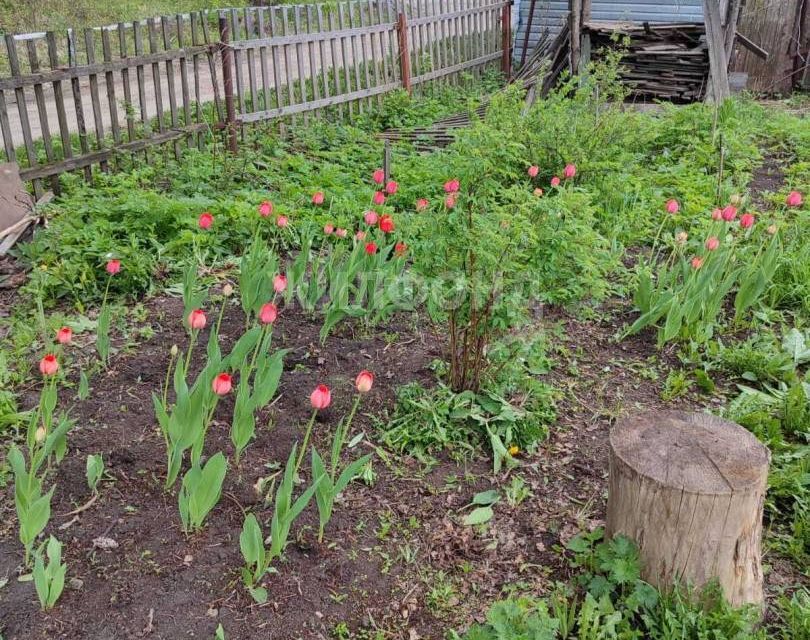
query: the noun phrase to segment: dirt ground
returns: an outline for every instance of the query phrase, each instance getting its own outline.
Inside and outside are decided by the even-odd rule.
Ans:
[[[16,581],[22,555],[8,486],[0,533],[0,575],[10,579],[0,591],[0,628],[6,640],[56,638],[105,640],[211,638],[220,622],[231,639],[333,638],[337,627],[383,629],[398,639],[439,638],[448,629],[482,619],[489,602],[511,585],[540,594],[569,573],[559,547],[582,528],[602,525],[606,496],[608,431],[615,418],[625,412],[663,407],[699,410],[718,401],[691,394],[668,403],[660,400],[661,378],[677,361],[671,353],[656,355],[654,336],[646,333],[617,344],[613,339],[626,309],[605,307],[599,320],[584,321],[554,309],[541,321],[547,326],[562,325],[565,337],[548,380],[563,392],[549,440],[516,471],[532,489],[532,495],[515,509],[502,500],[485,534],[459,524],[475,492],[494,486],[488,457],[460,463],[444,458],[431,467],[375,449],[372,416],[394,407],[396,387],[411,381],[433,384],[430,362],[441,355],[441,343],[412,316],[400,316],[368,337],[343,326],[321,349],[318,345],[319,324],[291,310],[281,312],[274,345],[291,348],[277,399],[258,421],[258,435],[239,467],[229,470],[223,496],[203,531],[188,538],[181,533],[175,496],[163,492],[164,446],[153,417],[150,393],[161,385],[171,344],[184,344],[180,301],[161,297],[148,303],[154,336],[131,352],[116,355],[107,374],[92,381],[91,398],[70,408],[77,425],[69,436],[70,452],[59,468],[50,529],[65,543],[70,583],[55,609],[41,614],[32,584]],[[334,404],[317,421],[314,438],[322,450],[351,401],[353,376],[364,367],[376,372],[376,383],[355,422],[353,433],[366,432],[361,452],[376,451],[374,487],[353,483],[336,509],[323,546],[316,543],[317,513],[312,504],[297,524],[278,574],[267,577],[269,601],[259,607],[241,585],[238,570],[242,563],[238,541],[244,509],[253,509],[264,523],[272,516],[252,486],[258,478],[270,475],[300,437],[309,414],[308,392],[320,381],[333,387]],[[86,455],[102,452],[109,472],[97,502],[78,515],[68,515],[91,498],[83,475]],[[227,421],[232,405],[230,398],[220,404],[206,450],[231,452]],[[225,314],[224,349],[238,336],[244,321],[237,307]],[[796,579],[777,563],[768,578],[771,585],[785,585]],[[98,538],[115,540],[115,549],[99,549]]]

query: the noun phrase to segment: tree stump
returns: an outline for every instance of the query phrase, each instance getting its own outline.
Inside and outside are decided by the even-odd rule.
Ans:
[[[641,413],[620,419],[610,434],[610,475],[606,534],[624,534],[637,542],[643,564],[642,579],[663,589],[676,584],[700,587],[716,577],[728,601],[734,606],[763,603],[763,579],[761,567],[761,543],[762,517],[770,455],[768,449],[743,427],[708,414],[674,411]]]

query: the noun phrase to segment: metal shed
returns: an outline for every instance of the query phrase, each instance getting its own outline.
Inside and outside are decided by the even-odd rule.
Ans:
[[[659,23],[688,22],[703,22],[702,0],[624,0],[618,3],[606,0],[591,0],[591,18],[596,21],[625,21]],[[530,21],[529,16],[533,4],[531,0],[519,0],[518,15],[519,19],[515,40],[514,59],[519,62],[522,58],[525,43],[530,53],[543,32],[547,30],[554,36],[566,22],[569,12],[569,0],[535,0],[533,15]],[[528,42],[526,40],[526,30],[530,26]]]

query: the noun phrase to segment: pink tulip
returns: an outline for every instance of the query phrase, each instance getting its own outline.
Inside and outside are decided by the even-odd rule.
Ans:
[[[196,330],[201,330],[206,326],[207,320],[205,313],[200,309],[195,309],[190,312],[187,320],[189,325],[191,329]]]
[[[718,221],[722,220],[722,209],[718,208],[715,208],[712,213],[711,216],[713,221]]]
[[[460,188],[460,183],[458,179],[452,179],[444,183],[444,191],[449,194],[452,194],[458,192]]]
[[[691,263],[692,268],[696,270],[701,268],[703,264],[703,259],[697,256],[692,258]]]
[[[539,173],[539,167],[535,165],[532,165],[528,167],[527,171],[528,175],[532,178],[535,178]]]
[[[364,240],[366,236],[365,232],[361,230],[358,230],[355,235],[355,238],[360,241]]]
[[[120,260],[114,259],[110,259],[106,264],[106,270],[108,274],[113,275],[119,273],[121,268],[121,264]]]
[[[281,228],[285,228],[288,226],[288,222],[289,222],[287,217],[283,215],[281,215],[276,218],[276,225]]]
[[[705,242],[705,246],[708,251],[713,251],[718,248],[720,243],[718,238],[714,236],[710,236]]]
[[[374,379],[374,375],[370,371],[364,370],[357,375],[355,382],[355,385],[359,393],[368,393],[371,389],[373,385]]]
[[[419,213],[427,209],[429,205],[429,201],[425,198],[421,198],[416,201],[416,209]]]
[[[680,206],[677,200],[673,199],[670,199],[666,202],[665,207],[666,211],[670,214],[675,214],[679,212]]]
[[[324,227],[324,233],[327,235],[331,235],[334,231],[334,225],[330,223],[326,223]]]
[[[385,202],[385,194],[381,191],[376,191],[373,197],[373,204],[377,206],[383,205]]]
[[[371,226],[375,225],[378,220],[378,215],[374,210],[369,210],[364,213],[364,219],[365,223]]]
[[[39,366],[40,372],[45,376],[52,376],[58,371],[59,365],[55,355],[53,354],[46,354],[40,361]]]
[[[750,213],[745,213],[740,218],[740,226],[745,229],[751,228],[755,221],[755,216]]]
[[[399,257],[403,257],[407,251],[407,247],[406,243],[402,242],[398,242],[395,244],[394,251],[395,255]]]
[[[569,163],[564,167],[563,174],[564,179],[572,179],[576,174],[576,167],[573,163]]]
[[[212,382],[212,389],[214,393],[220,396],[225,396],[232,390],[232,378],[228,373],[222,372],[216,376]]]
[[[337,228],[335,232],[335,235],[340,238],[345,238],[347,235],[347,230],[344,228]]]
[[[199,228],[206,230],[210,228],[214,222],[214,218],[212,214],[208,212],[204,212],[199,216],[198,223]]]
[[[287,287],[288,282],[287,277],[283,274],[277,274],[273,280],[273,285],[275,293],[280,293],[284,292]]]
[[[272,324],[277,318],[278,310],[275,304],[271,303],[264,303],[260,309],[258,317],[259,317],[259,321],[263,324]]]
[[[261,217],[268,217],[272,214],[273,210],[273,205],[270,201],[264,200],[266,201],[261,202],[258,207],[258,211]]]
[[[390,195],[392,195],[396,193],[398,189],[398,182],[391,180],[386,183],[385,188],[385,192]]]
[[[329,389],[326,385],[320,384],[312,391],[310,398],[312,407],[316,410],[322,410],[327,408],[331,403],[331,394]]]
[[[389,233],[393,232],[395,227],[393,219],[390,215],[382,215],[379,220],[379,226],[380,230],[384,233]]]
[[[365,253],[368,255],[373,255],[377,253],[377,247],[376,243],[372,242],[370,242],[365,245]]]
[[[724,221],[729,222],[733,221],[737,215],[737,208],[732,205],[728,205],[722,209],[722,217]]]
[[[323,192],[317,191],[319,192],[315,192],[312,196],[312,203],[316,205],[320,205],[323,204],[324,200],[324,196]]]
[[[69,344],[72,340],[72,335],[73,333],[71,328],[67,326],[64,326],[57,331],[56,338],[57,342],[61,344]]]
[[[797,191],[791,191],[786,198],[785,203],[788,207],[801,207],[803,203],[803,198],[801,193]]]
[[[560,185],[561,181],[559,177],[557,176],[553,176],[550,182],[551,186],[553,187],[557,187]]]
[[[378,168],[374,171],[372,176],[373,180],[376,184],[382,184],[385,179],[385,174],[383,169]]]
[[[456,195],[455,193],[451,193],[445,197],[444,203],[446,207],[446,208],[451,209],[456,205]]]

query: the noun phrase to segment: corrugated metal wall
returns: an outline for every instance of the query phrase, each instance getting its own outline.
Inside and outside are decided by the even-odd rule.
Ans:
[[[613,2],[605,0],[592,0],[591,20],[598,20],[647,22],[702,22],[702,0],[624,0],[620,2]],[[527,49],[530,53],[543,32],[547,29],[553,34],[557,33],[568,17],[568,0],[536,0]],[[521,58],[528,24],[531,0],[520,0],[519,14],[520,20],[516,33],[514,58],[518,63]]]

